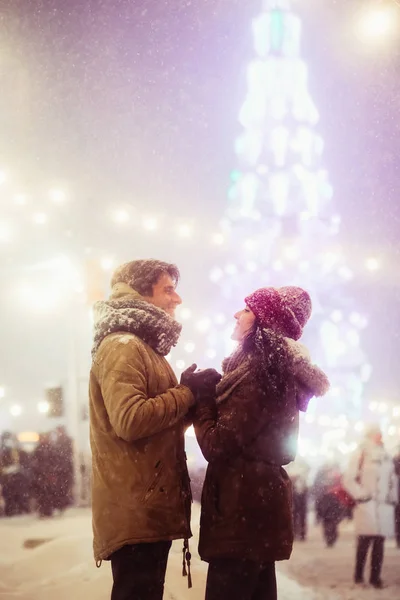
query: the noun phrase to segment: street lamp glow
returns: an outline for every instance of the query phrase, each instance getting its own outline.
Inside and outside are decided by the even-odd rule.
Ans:
[[[365,11],[359,21],[359,34],[367,41],[378,41],[387,39],[387,37],[395,33],[397,25],[397,16],[395,12],[396,7],[391,6],[382,7],[372,7]]]
[[[124,224],[128,222],[130,217],[129,218],[129,214],[125,209],[121,209],[114,212],[113,218],[114,222],[118,224]]]
[[[43,414],[47,414],[48,413],[50,409],[50,405],[49,403],[45,401],[40,401],[37,406],[39,413]]]
[[[365,263],[366,267],[369,271],[373,272],[378,270],[380,266],[380,264],[377,258],[373,257],[371,257],[367,259]]]
[[[43,212],[38,212],[40,213],[35,213],[33,216],[33,220],[35,224],[40,225],[45,225],[48,221],[48,216]]]
[[[66,195],[64,191],[59,189],[52,189],[54,190],[50,190],[49,195],[50,200],[55,203],[58,204],[64,203],[66,199]]]
[[[213,243],[217,245],[221,245],[224,243],[225,239],[223,234],[221,233],[215,233],[212,237],[212,239]]]
[[[22,408],[20,405],[16,404],[15,404],[11,406],[9,410],[10,414],[15,417],[20,416],[22,413]]]
[[[109,257],[105,257],[101,259],[100,264],[101,268],[105,271],[109,271],[114,267],[114,263],[115,264],[113,259]]]
[[[190,225],[186,224],[181,224],[178,228],[178,234],[180,237],[189,238],[192,234],[192,229]]]
[[[155,218],[151,217],[148,217],[143,220],[143,228],[148,231],[154,231],[157,229],[158,225],[157,221]]]
[[[14,199],[15,204],[19,206],[25,206],[27,202],[27,196],[24,194],[17,194]]]

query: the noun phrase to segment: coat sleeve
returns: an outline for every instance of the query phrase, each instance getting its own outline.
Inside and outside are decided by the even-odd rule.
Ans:
[[[344,473],[342,482],[345,489],[356,501],[365,500],[368,498],[369,494],[359,482],[358,480],[360,475],[360,467],[362,460],[362,449],[359,449],[355,452],[354,452],[349,461],[348,467]]]
[[[172,426],[184,417],[194,402],[193,394],[187,386],[178,385],[169,389],[165,392],[154,397],[149,397],[147,391],[147,385],[146,366],[140,350],[134,341],[129,344],[124,344],[124,349],[113,348],[105,358],[100,369],[99,383],[110,422],[116,434],[125,441],[130,442],[153,435]]]
[[[399,503],[400,499],[398,496],[399,486],[398,477],[396,474],[395,467],[393,463],[391,463],[391,466],[389,478],[388,501],[389,504],[395,505]]]
[[[238,386],[223,406],[223,409],[219,413],[214,399],[200,400],[196,407],[194,415],[194,425],[196,436],[204,457],[208,462],[227,457],[231,457],[237,454],[255,439],[265,425],[267,416],[266,411],[259,400],[260,390],[254,383],[247,379]],[[269,411],[269,418],[273,418]]]

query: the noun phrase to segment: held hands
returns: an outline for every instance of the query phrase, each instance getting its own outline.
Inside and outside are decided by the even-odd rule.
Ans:
[[[215,396],[216,385],[220,381],[222,376],[214,369],[210,368],[196,371],[198,365],[194,364],[182,372],[180,383],[190,388],[195,396]]]

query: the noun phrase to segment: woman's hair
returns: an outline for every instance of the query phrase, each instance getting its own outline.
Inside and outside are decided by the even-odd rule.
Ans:
[[[245,353],[250,357],[252,369],[256,378],[265,394],[274,396],[278,398],[286,395],[290,373],[289,370],[289,358],[287,346],[282,335],[279,334],[270,329],[262,328],[256,323],[244,340],[242,346]]]

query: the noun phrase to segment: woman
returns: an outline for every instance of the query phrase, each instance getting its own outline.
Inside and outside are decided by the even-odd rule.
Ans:
[[[343,479],[344,486],[356,503],[354,510],[354,527],[357,538],[356,561],[354,579],[356,584],[364,584],[364,572],[368,553],[371,546],[371,564],[369,581],[372,586],[378,589],[384,587],[381,577],[384,555],[384,543],[386,537],[394,537],[394,507],[397,501],[397,482],[393,460],[386,451],[383,443],[382,432],[378,424],[371,424],[364,430],[364,439],[351,457]]]
[[[202,497],[199,550],[200,557],[209,563],[206,594],[206,600],[219,600],[223,598],[246,600],[273,600],[277,598],[274,561],[289,559],[292,549],[293,535],[290,479],[282,466],[292,461],[296,453],[299,407],[305,409],[311,396],[324,394],[329,386],[326,376],[316,367],[311,364],[298,340],[311,313],[311,301],[308,293],[299,288],[262,288],[244,299],[247,307],[235,314],[236,325],[232,338],[239,342],[237,350],[223,362],[223,376],[216,389],[216,398],[199,398],[194,422],[197,438],[205,458],[209,462]]]

